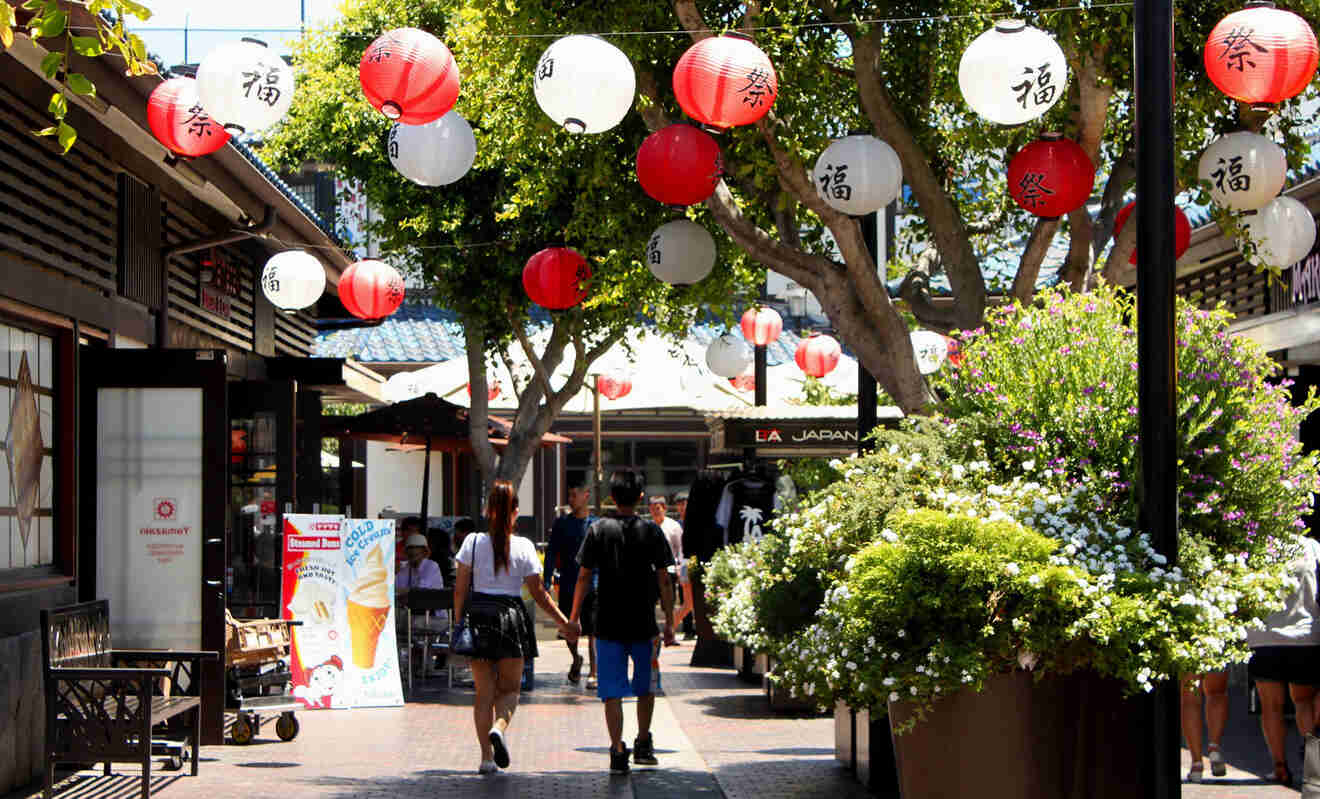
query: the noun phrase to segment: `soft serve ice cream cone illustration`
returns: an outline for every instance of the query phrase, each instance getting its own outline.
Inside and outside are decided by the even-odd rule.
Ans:
[[[380,636],[387,622],[390,611],[388,574],[380,548],[374,548],[368,553],[348,596],[347,613],[351,639],[352,661],[355,666],[364,670],[372,668],[375,661]]]

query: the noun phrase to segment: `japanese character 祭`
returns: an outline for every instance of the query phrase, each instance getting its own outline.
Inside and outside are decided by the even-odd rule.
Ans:
[[[281,90],[279,86],[280,72],[278,66],[259,61],[253,68],[242,73],[244,79],[242,84],[245,97],[253,97],[253,89],[256,88],[255,99],[273,107],[279,102],[281,95]]]
[[[182,122],[188,133],[198,138],[212,136],[214,124],[199,102],[188,109],[189,116]]]
[[[1217,168],[1210,173],[1214,179],[1216,187],[1220,192],[1225,191],[1226,182],[1229,191],[1249,191],[1251,184],[1251,175],[1243,173],[1242,156],[1233,156],[1227,159],[1221,157],[1217,161]]]
[[[392,48],[395,43],[394,39],[387,37],[381,37],[372,47],[366,56],[366,60],[371,63],[381,63],[392,58],[393,54]]]
[[[1047,196],[1054,195],[1054,191],[1043,185],[1045,174],[1038,172],[1026,172],[1019,181],[1020,197],[1023,202],[1030,203],[1033,207],[1039,205]]]
[[[554,59],[547,55],[538,63],[536,80],[547,80],[554,76]]]
[[[389,281],[387,286],[386,295],[390,304],[396,307],[403,301],[405,294],[405,285],[403,281],[396,273]]]
[[[1221,42],[1224,48],[1219,58],[1225,61],[1229,69],[1235,69],[1245,72],[1246,67],[1256,68],[1256,63],[1250,59],[1254,52],[1260,54],[1269,53],[1268,49],[1253,41],[1251,37],[1255,32],[1253,28],[1245,27],[1234,27],[1223,38]]]
[[[833,198],[846,201],[851,199],[853,190],[848,181],[847,173],[849,168],[847,164],[826,164],[823,174],[818,177],[822,193]]]
[[[661,240],[661,236],[658,234],[652,236],[648,242],[647,249],[647,255],[649,263],[653,265],[658,265],[662,262]]]
[[[1050,63],[1046,62],[1036,68],[1024,67],[1021,82],[1010,87],[1018,94],[1017,101],[1025,110],[1029,101],[1036,106],[1047,106],[1053,102],[1058,88],[1053,83]]]
[[[765,70],[756,67],[745,76],[747,83],[737,91],[743,96],[743,103],[752,107],[758,107],[765,103],[770,92],[769,73]]]

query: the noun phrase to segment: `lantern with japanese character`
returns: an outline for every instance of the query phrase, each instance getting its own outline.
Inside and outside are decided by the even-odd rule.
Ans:
[[[1041,30],[1027,26],[1022,20],[1010,19],[1001,21],[973,41],[961,58],[958,77],[961,93],[974,111],[991,122],[1003,125],[1017,125],[1036,119],[1056,104],[1065,92],[1068,76],[1065,55],[1053,37]]]
[[[528,296],[536,304],[548,309],[566,309],[576,305],[586,298],[588,292],[586,287],[592,276],[591,270],[585,258],[574,250],[564,247],[550,247],[537,252],[527,261],[522,274],[523,286]]]
[[[712,373],[725,378],[733,378],[743,373],[752,363],[754,354],[747,341],[730,332],[722,335],[711,342],[706,351],[706,362]]]
[[[648,241],[645,254],[646,265],[659,280],[676,285],[691,285],[705,278],[713,269],[716,257],[716,246],[713,238],[705,228],[687,219],[680,219],[665,224],[655,230]]]
[[[813,172],[818,192],[828,205],[843,213],[859,216],[878,211],[897,198],[902,186],[902,166],[896,151],[887,143],[871,135],[852,135],[832,142],[818,157]]]
[[[737,390],[745,392],[750,392],[755,390],[755,376],[754,372],[749,371],[729,379],[730,384]]]
[[[368,259],[351,264],[342,274],[338,288],[339,297],[343,305],[353,316],[367,320],[383,319],[396,311],[405,298],[404,280],[396,269],[380,261]]]
[[[537,65],[533,83],[534,93],[539,106],[555,123],[570,133],[593,134],[608,131],[621,123],[632,105],[636,91],[636,81],[633,66],[624,53],[612,44],[597,36],[571,35],[557,40],[546,49]]]
[[[915,330],[910,335],[916,364],[920,373],[928,376],[938,370],[948,355],[948,340],[940,334],[930,330]]]
[[[1228,97],[1255,105],[1268,105],[1284,101],[1300,93],[1312,79],[1320,62],[1320,52],[1314,32],[1303,18],[1291,12],[1274,8],[1272,2],[1247,2],[1247,8],[1228,15],[1213,28],[1206,42],[1204,57],[1206,72],[1214,84]]]
[[[706,38],[692,45],[677,62],[673,75],[673,90],[679,105],[688,116],[709,127],[721,130],[740,125],[753,124],[767,114],[777,97],[777,77],[770,59],[747,37],[740,34],[726,35]]]
[[[323,293],[326,283],[325,273],[320,261],[303,250],[291,250],[276,254],[267,261],[261,276],[261,285],[264,295],[278,308],[284,311],[293,311],[309,307],[317,302]]]
[[[1290,266],[1305,258],[1313,246],[1316,236],[1315,221],[1305,205],[1292,197],[1279,196],[1258,211],[1245,214],[1242,219],[1243,231],[1247,240],[1253,245],[1254,249],[1251,260],[1259,265],[1282,268]]]
[[[1095,169],[1088,156],[1077,143],[1056,133],[1046,133],[1019,151],[1008,164],[1007,179],[1009,193],[1019,206],[1037,216],[1045,218],[1061,217],[1083,205],[1091,195],[1094,183]]]
[[[1258,210],[1268,204],[1280,193],[1286,180],[1287,162],[1283,149],[1269,139],[1256,133],[1240,131],[1221,136],[1205,150],[1199,161],[1199,178],[1209,184],[1209,192],[1214,202],[1223,207],[1238,211]]]
[[[628,375],[620,373],[601,374],[596,377],[596,388],[600,394],[611,400],[617,400],[629,394],[632,388],[632,381]]]
[[[151,131],[159,141],[175,154],[188,157],[205,156],[222,148],[229,140],[229,135],[222,126],[211,119],[198,100],[195,78],[177,77],[166,80],[154,88],[148,99],[147,116]]]
[[[470,169],[476,156],[476,142],[470,125],[455,109],[436,120],[422,125],[394,124],[388,134],[387,149],[392,166],[409,180],[424,186],[443,186],[459,181]]]
[[[501,393],[501,386],[499,382],[494,380],[488,380],[487,391],[488,402],[493,401],[499,397]],[[470,381],[465,387],[469,397],[472,397],[472,387]]]
[[[1189,247],[1191,231],[1190,223],[1185,214],[1179,207],[1174,206],[1174,233],[1175,259],[1180,258]],[[1122,208],[1115,217],[1113,235],[1115,241],[1135,209],[1135,201],[1129,203]],[[1137,252],[1135,248],[1129,258],[1129,263],[1135,265],[1137,261]]]
[[[198,99],[211,118],[232,134],[256,133],[279,122],[289,110],[293,99],[294,79],[292,71],[280,56],[258,40],[245,38],[239,42],[232,42],[219,46],[203,59],[196,71]]]
[[[823,377],[835,369],[842,355],[841,348],[837,340],[827,335],[813,334],[800,341],[795,353],[795,362],[804,373],[815,378]]]
[[[428,32],[416,28],[406,27],[386,32],[372,42],[363,53],[359,67],[360,84],[367,101],[386,117],[407,125],[422,125],[439,119],[454,107],[460,90],[460,74],[453,55],[442,41]]]
[[[782,331],[782,318],[774,309],[766,307],[753,307],[744,312],[740,321],[740,326],[746,340],[756,346],[767,346],[777,341]]]
[[[722,162],[719,147],[713,137],[691,125],[676,123],[657,131],[646,138],[638,151],[636,167],[639,181],[644,191],[654,199],[666,205],[683,206],[701,203],[713,194],[722,174]]]

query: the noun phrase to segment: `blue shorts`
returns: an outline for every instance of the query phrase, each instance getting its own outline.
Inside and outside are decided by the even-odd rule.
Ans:
[[[618,699],[627,696],[645,696],[651,694],[651,670],[653,643],[651,639],[626,643],[596,638],[598,680],[597,695],[602,700]],[[633,676],[630,682],[628,676],[628,659],[633,662]]]

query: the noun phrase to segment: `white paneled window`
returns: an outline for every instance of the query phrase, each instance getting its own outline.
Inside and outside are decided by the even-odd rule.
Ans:
[[[51,337],[0,323],[0,448],[0,565],[0,569],[51,565],[54,561],[54,458],[53,449],[54,387],[54,343]]]

